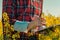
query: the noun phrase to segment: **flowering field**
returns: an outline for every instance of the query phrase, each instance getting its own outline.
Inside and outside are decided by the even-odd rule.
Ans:
[[[2,24],[2,20],[0,18],[0,40],[4,39],[3,38],[3,29]]]
[[[4,38],[5,40],[19,40],[20,39],[21,40],[23,38],[23,40],[60,40],[60,17],[56,17],[51,15],[51,14],[45,15],[45,14],[42,14],[42,17],[45,18],[46,21],[46,27],[48,28],[38,33],[34,34],[29,32],[29,33],[21,33],[21,32],[18,32],[14,30],[13,25],[11,25],[9,24],[9,17],[7,16],[7,13],[5,12],[3,13],[3,26],[4,26],[4,32],[3,35],[4,35]],[[1,27],[1,26],[0,27]],[[51,27],[51,28],[50,27]],[[23,34],[23,35],[22,35]],[[23,37],[22,37],[23,36]]]

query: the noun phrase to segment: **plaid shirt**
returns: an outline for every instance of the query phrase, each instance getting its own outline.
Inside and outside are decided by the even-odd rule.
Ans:
[[[42,0],[3,0],[3,12],[7,12],[11,22],[12,24],[13,21],[11,19],[16,19],[20,21],[26,21],[30,22],[31,21],[31,17],[35,15],[33,14],[37,14],[40,15],[42,11]]]

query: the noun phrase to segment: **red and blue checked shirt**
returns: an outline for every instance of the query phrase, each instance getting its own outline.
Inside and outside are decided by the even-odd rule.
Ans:
[[[3,12],[7,12],[11,22],[12,23],[14,22],[10,19],[15,19],[21,21],[26,21],[30,22],[31,21],[31,17],[35,15],[34,14],[40,15],[42,11],[42,1],[44,0],[3,0]]]

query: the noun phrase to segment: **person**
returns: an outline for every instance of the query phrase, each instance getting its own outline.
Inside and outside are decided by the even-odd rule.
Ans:
[[[25,32],[28,33],[26,32],[32,31],[30,32],[34,33],[38,31],[42,30],[46,28],[46,22],[44,18],[40,18],[39,16],[35,14],[34,17],[30,18],[33,20],[28,24],[28,27]]]
[[[26,22],[30,22],[34,19],[30,17],[33,17],[35,15],[33,14],[41,15],[42,11],[42,6],[43,0],[3,0],[3,10],[1,11],[6,12],[7,12],[9,17],[9,22],[11,25],[15,25],[14,24],[17,20],[23,22],[23,21]]]
[[[25,32],[25,30],[30,28],[31,29],[30,27],[32,27],[32,26],[40,26],[40,18],[39,18],[40,17],[34,14],[34,16],[30,18],[33,20],[31,22],[26,22],[24,21],[24,22],[21,22],[22,21],[16,20],[16,19],[13,19],[14,21],[16,21],[14,25],[15,30],[18,30],[19,29],[20,30],[20,33],[21,31]],[[24,23],[22,24],[22,23]],[[24,24],[24,26],[23,25]],[[21,29],[21,28],[23,28]],[[28,31],[30,31],[28,30]],[[18,24],[19,24],[19,25]],[[18,26],[18,27],[17,27]],[[20,26],[20,27],[19,27]],[[22,26],[23,26],[23,27]],[[19,27],[19,28],[18,27]],[[19,28],[20,28],[20,29]],[[23,29],[23,30],[22,30]]]
[[[10,24],[14,24],[16,22],[14,20],[24,21],[31,22],[32,21],[31,16],[35,16],[33,15],[36,14],[40,15],[42,10],[42,0],[3,0],[3,10],[1,11],[6,12],[7,12],[9,17],[10,23]],[[40,11],[40,9],[41,9],[41,10]]]

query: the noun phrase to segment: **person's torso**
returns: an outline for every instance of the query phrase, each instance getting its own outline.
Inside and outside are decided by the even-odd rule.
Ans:
[[[34,14],[38,14],[39,16],[41,9],[40,11],[41,7],[41,3],[40,2],[42,1],[36,0],[38,1],[34,0],[36,1],[32,0],[3,0],[3,12],[7,12],[10,19],[10,21],[12,19],[16,19],[20,21],[26,21],[30,22],[31,20],[31,16],[34,16]],[[12,22],[13,21],[11,21],[11,22]]]

